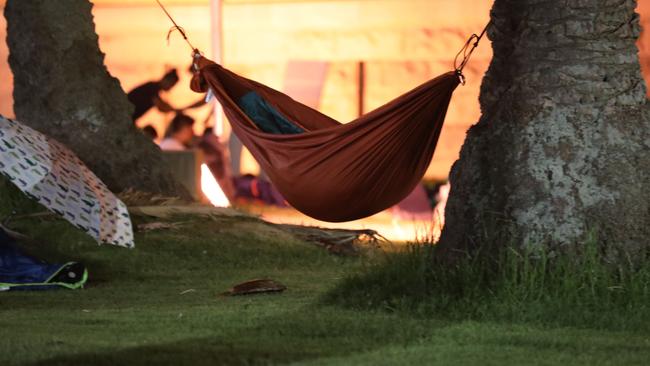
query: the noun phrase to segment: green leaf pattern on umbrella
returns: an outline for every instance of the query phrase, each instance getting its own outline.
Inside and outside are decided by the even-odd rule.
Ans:
[[[4,117],[0,115],[0,173],[8,177],[16,186],[52,211],[61,216],[96,239],[97,241],[126,247],[134,247],[132,224],[126,207],[68,148],[56,141],[20,123]]]

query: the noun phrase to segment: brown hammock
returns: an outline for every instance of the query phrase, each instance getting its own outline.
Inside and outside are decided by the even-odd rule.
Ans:
[[[222,105],[234,132],[249,150],[286,200],[298,210],[316,219],[333,222],[349,221],[369,216],[388,208],[404,199],[420,181],[429,165],[437,143],[452,94],[460,81],[459,72],[449,72],[425,83],[381,107],[351,122],[343,124],[268,87],[240,76],[202,57],[196,57],[195,62],[197,70],[190,86],[197,92],[207,92],[210,88]]]

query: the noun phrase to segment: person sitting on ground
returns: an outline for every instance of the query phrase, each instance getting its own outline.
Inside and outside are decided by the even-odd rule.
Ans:
[[[179,79],[176,69],[172,69],[163,76],[163,78],[158,81],[153,81],[147,82],[135,88],[129,92],[127,96],[129,101],[135,106],[132,116],[134,122],[152,108],[155,107],[162,112],[171,112],[177,110],[160,97],[160,91],[169,91],[179,80]]]
[[[191,147],[195,136],[193,131],[194,119],[182,113],[177,113],[170,125],[167,131],[165,139],[162,140],[159,145],[162,150],[167,151],[180,151],[185,150]]]

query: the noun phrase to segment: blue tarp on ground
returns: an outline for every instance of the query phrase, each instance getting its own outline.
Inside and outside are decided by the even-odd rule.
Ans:
[[[87,279],[87,272],[83,265],[75,262],[71,262],[64,264],[50,264],[25,254],[17,247],[15,241],[4,230],[0,229],[0,290],[4,291],[9,290],[42,290],[60,288],[64,288],[75,289],[83,287]]]

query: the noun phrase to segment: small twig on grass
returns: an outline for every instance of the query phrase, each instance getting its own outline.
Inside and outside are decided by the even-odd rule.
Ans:
[[[2,224],[0,224],[0,229],[1,229],[6,232],[9,236],[15,239],[22,240],[28,240],[31,239],[27,236],[23,234],[12,230],[8,228]]]
[[[48,211],[41,211],[43,212],[39,212],[28,214],[16,215],[14,214],[9,216],[3,220],[2,224],[6,225],[11,221],[22,220],[26,219],[39,218],[48,218],[57,216],[52,212]]]
[[[146,232],[158,230],[176,229],[190,222],[186,221],[184,222],[174,222],[170,223],[162,222],[155,222],[145,223],[137,225],[137,232]]]

